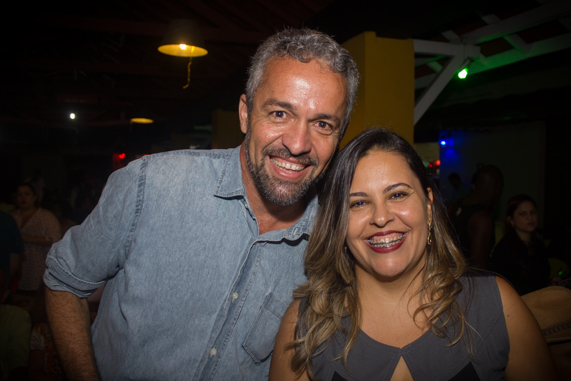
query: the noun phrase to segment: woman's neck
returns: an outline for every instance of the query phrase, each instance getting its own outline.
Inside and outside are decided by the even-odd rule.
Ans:
[[[532,233],[523,231],[515,230],[516,233],[520,239],[521,240],[525,243],[527,244],[531,243],[531,234]]]
[[[31,207],[26,209],[20,209],[20,214],[23,216],[30,216],[35,213],[35,211],[38,209],[34,206]]]

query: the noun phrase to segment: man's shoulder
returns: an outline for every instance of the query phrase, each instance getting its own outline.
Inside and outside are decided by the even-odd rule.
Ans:
[[[125,168],[121,171],[136,176],[142,175],[147,176],[157,176],[163,180],[173,177],[198,175],[203,176],[210,174],[217,177],[229,164],[235,160],[239,160],[239,147],[234,149],[214,150],[181,150],[164,152],[145,156],[132,162]]]
[[[225,161],[232,156],[232,154],[239,148],[235,148],[231,149],[198,150],[182,150],[170,151],[146,156],[142,158],[150,163],[153,162],[153,163],[174,165],[178,164],[185,165],[191,162],[204,161]]]

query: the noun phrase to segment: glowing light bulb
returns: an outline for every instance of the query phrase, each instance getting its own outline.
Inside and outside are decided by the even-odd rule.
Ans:
[[[71,118],[69,119],[73,119],[71,120],[75,119],[76,116],[75,113],[70,113],[69,117]]]
[[[185,50],[187,49],[187,45],[185,44],[180,44],[179,46],[181,50]]]
[[[466,68],[462,69],[458,74],[458,77],[461,79],[463,79],[467,77],[468,73],[468,69]]]
[[[446,145],[446,141],[445,140],[441,140],[440,143],[441,146],[445,146]]]

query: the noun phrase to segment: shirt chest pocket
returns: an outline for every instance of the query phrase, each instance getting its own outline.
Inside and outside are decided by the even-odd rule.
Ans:
[[[266,297],[259,313],[244,342],[243,347],[256,364],[267,360],[273,350],[275,339],[283,317],[287,308],[289,306],[270,293]]]

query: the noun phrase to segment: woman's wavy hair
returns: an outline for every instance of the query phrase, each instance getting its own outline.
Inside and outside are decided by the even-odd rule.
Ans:
[[[306,371],[311,379],[315,378],[312,368],[312,358],[324,348],[338,329],[348,337],[343,351],[339,356],[345,364],[349,353],[356,341],[361,320],[358,292],[354,269],[354,258],[345,245],[349,219],[349,198],[350,188],[357,164],[361,158],[376,150],[395,153],[403,157],[420,182],[427,198],[429,187],[433,193],[432,242],[428,247],[425,266],[421,274],[422,286],[413,294],[420,297],[421,304],[414,313],[413,320],[421,313],[427,317],[427,326],[439,337],[447,336],[447,325],[459,322],[460,331],[458,337],[450,338],[452,346],[460,340],[465,330],[465,318],[455,298],[462,288],[459,278],[464,274],[465,264],[461,254],[447,230],[446,214],[431,176],[418,155],[411,146],[399,135],[381,128],[373,128],[363,132],[348,144],[337,156],[332,165],[319,198],[320,205],[306,251],[305,264],[308,281],[294,290],[294,298],[306,298],[307,303],[300,303],[300,308],[295,340],[289,344],[294,351],[291,362],[292,369],[299,374]],[[351,318],[350,330],[345,329],[340,321],[347,315]]]

